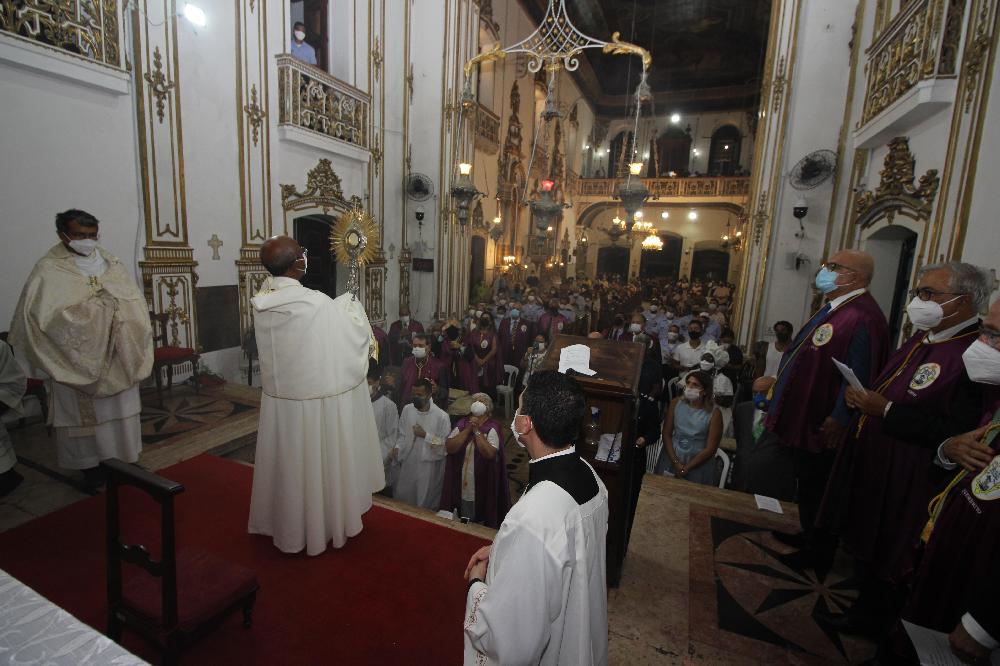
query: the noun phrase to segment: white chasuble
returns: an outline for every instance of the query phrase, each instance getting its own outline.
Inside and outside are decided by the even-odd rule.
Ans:
[[[474,583],[468,591],[464,632],[466,666],[484,664],[566,666],[598,666],[607,664],[607,603],[605,545],[608,515],[607,489],[598,479],[599,493],[580,506],[570,494],[551,481],[543,481],[531,487],[512,508],[504,520],[494,540],[484,583]]]
[[[412,404],[405,405],[400,417],[396,446],[401,467],[394,491],[394,498],[418,506],[435,511],[439,510],[447,454],[445,440],[451,430],[449,415],[431,402],[427,412],[421,412]],[[416,437],[412,427],[419,424],[426,433],[426,437]]]
[[[272,277],[252,301],[261,372],[262,393],[248,531],[272,536],[276,547],[285,552],[318,555],[331,543],[337,549],[362,530],[362,516],[372,506],[372,493],[384,488],[384,477],[378,432],[366,379],[372,330],[362,305],[349,293],[333,299],[320,292],[303,287],[296,279]]]

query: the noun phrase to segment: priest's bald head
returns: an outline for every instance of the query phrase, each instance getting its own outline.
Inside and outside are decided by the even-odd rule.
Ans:
[[[535,459],[576,444],[581,432],[586,405],[583,390],[575,379],[559,372],[550,370],[533,372],[527,386],[519,398],[519,406],[512,423],[512,430],[516,432],[519,440],[526,448],[531,458]]]
[[[268,239],[260,248],[260,261],[272,276],[279,277],[288,277],[299,280],[306,272],[306,252],[294,238],[282,235],[278,235]]]

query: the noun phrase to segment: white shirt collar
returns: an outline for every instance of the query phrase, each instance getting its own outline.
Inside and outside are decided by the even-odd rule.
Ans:
[[[271,290],[275,290],[290,286],[301,286],[300,281],[286,276],[273,276],[269,278]]]
[[[949,339],[958,333],[962,330],[979,322],[978,314],[956,325],[938,332],[931,332],[926,339],[927,342],[937,342]]]
[[[836,309],[845,302],[850,299],[865,292],[866,288],[861,288],[835,298],[829,301],[831,311]]]
[[[570,454],[575,452],[575,445],[567,448],[541,457],[537,459],[529,460],[529,464],[552,458]]]

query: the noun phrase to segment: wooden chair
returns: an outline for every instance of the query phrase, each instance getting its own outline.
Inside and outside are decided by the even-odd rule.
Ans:
[[[185,490],[182,485],[112,457],[100,463],[108,475],[106,493],[106,527],[108,620],[107,635],[118,643],[126,626],[164,651],[164,663],[175,664],[181,650],[208,632],[233,612],[242,609],[244,627],[251,627],[252,611],[259,585],[256,575],[246,568],[226,562],[209,553],[188,549],[176,550],[173,498]],[[160,505],[160,560],[154,560],[146,546],[124,544],[121,537],[120,486],[132,486],[147,494]],[[123,579],[122,562],[136,565],[142,569],[127,579]]]
[[[149,316],[154,326],[154,352],[153,373],[155,378],[157,394],[161,407],[163,403],[161,369],[165,368],[167,376],[167,390],[172,391],[172,383],[173,367],[190,361],[192,368],[192,375],[196,394],[200,392],[200,384],[198,378],[198,363],[201,356],[192,348],[169,346],[168,341],[168,332],[169,314],[149,312]]]

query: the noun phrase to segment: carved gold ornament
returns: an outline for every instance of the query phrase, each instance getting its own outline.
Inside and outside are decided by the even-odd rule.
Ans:
[[[907,137],[896,137],[888,143],[889,151],[885,158],[879,185],[875,190],[862,192],[856,200],[856,210],[858,217],[858,224],[863,228],[884,216],[891,224],[896,213],[905,210],[910,218],[925,220],[929,219],[932,207],[940,182],[937,169],[928,170],[914,185],[915,175],[914,169],[915,159],[910,151]]]
[[[341,179],[333,170],[329,159],[322,158],[315,167],[308,172],[305,190],[300,192],[293,184],[280,184],[283,207],[287,210],[295,208],[307,207],[311,205],[321,205],[325,209],[331,201],[344,202]]]
[[[149,84],[151,93],[155,96],[157,114],[160,124],[164,121],[165,104],[167,96],[175,86],[164,73],[162,62],[162,56],[158,46],[154,49],[153,62],[153,68],[152,73],[148,72],[143,75],[144,80]]]
[[[267,114],[259,105],[256,84],[251,87],[250,104],[244,106],[244,111],[248,116],[252,129],[252,139],[255,147],[258,143],[260,127]]]
[[[121,69],[121,57],[119,47],[120,33],[118,21],[119,11],[119,0],[0,0],[0,30],[4,31],[45,46],[67,52],[82,58]]]

